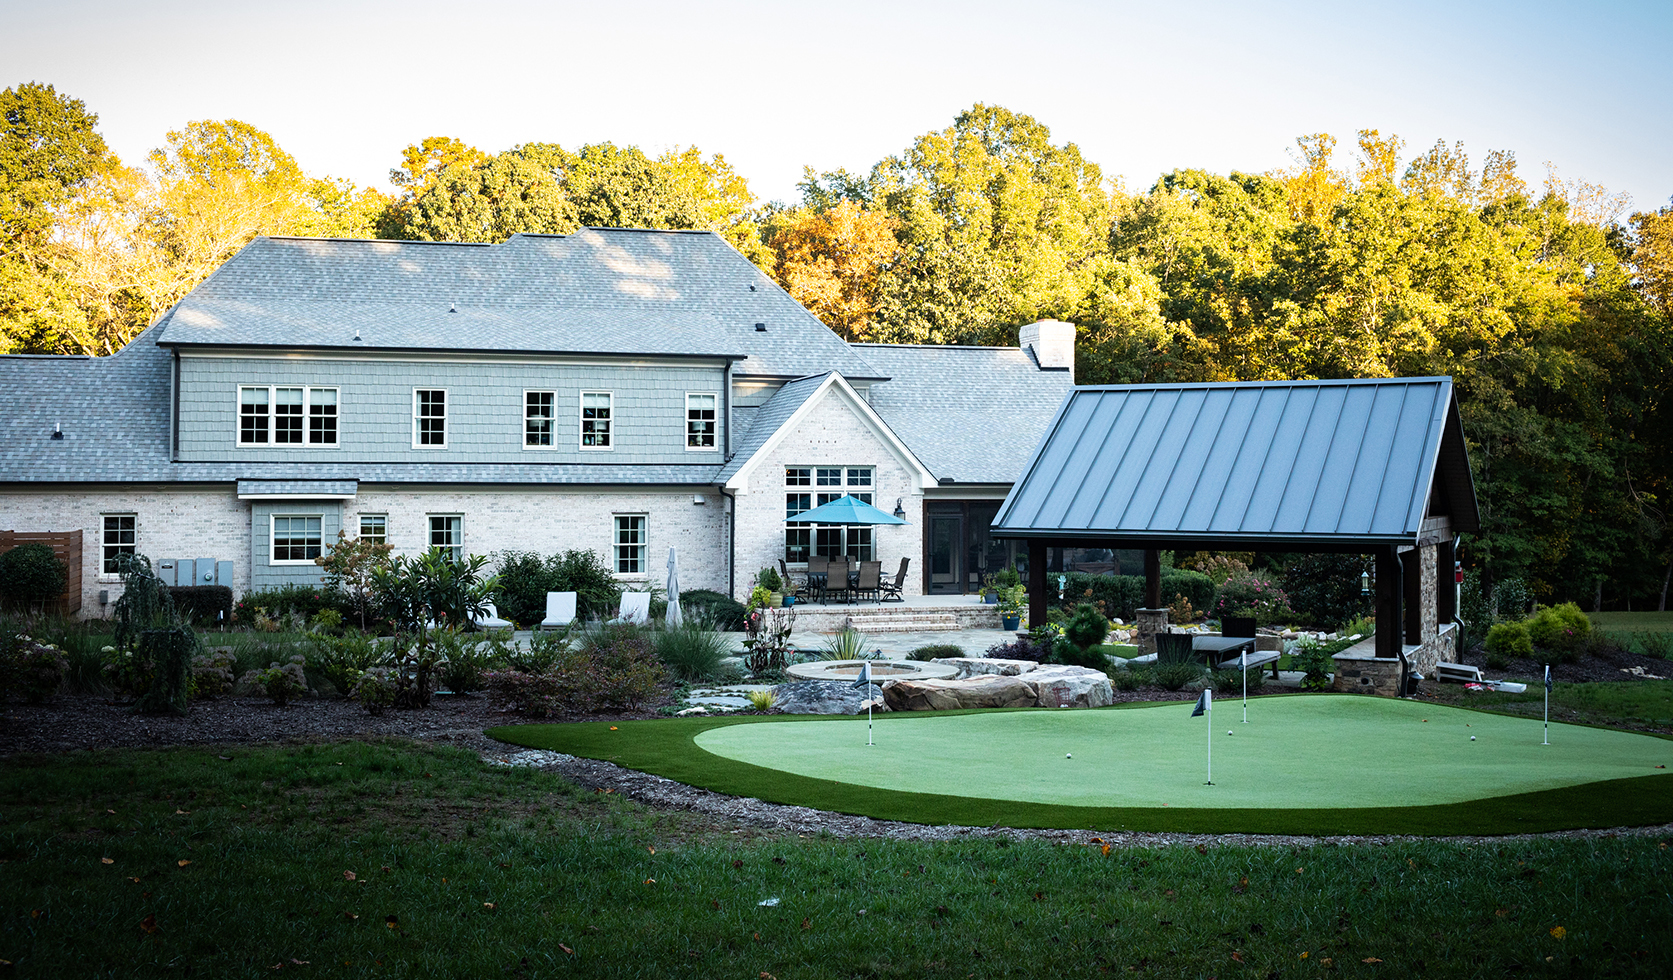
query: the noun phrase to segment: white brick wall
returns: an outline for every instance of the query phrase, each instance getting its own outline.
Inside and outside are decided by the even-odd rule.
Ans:
[[[748,491],[737,494],[737,599],[746,600],[751,578],[761,567],[772,566],[784,555],[785,505],[784,469],[788,466],[870,466],[874,468],[873,502],[879,509],[892,513],[897,498],[901,498],[909,524],[876,527],[873,546],[886,578],[893,578],[902,556],[912,559],[903,595],[921,595],[923,512],[921,491],[913,489],[912,473],[883,440],[879,439],[835,388],[827,389],[813,409],[749,475]],[[818,487],[798,488],[816,493]]]
[[[706,588],[724,592],[728,588],[726,517],[723,498],[711,488],[614,492],[497,490],[378,490],[374,485],[343,505],[345,527],[356,533],[359,513],[387,513],[390,539],[401,553],[416,553],[428,546],[428,513],[463,514],[466,551],[481,554],[514,549],[548,554],[574,548],[595,550],[613,565],[614,514],[646,514],[646,574],[636,579],[664,585],[669,546],[678,547],[681,589]],[[111,607],[98,604],[98,591],[108,589],[111,605],[121,593],[120,581],[100,575],[103,513],[136,513],[137,550],[155,562],[165,558],[212,558],[234,562],[234,594],[241,595],[249,589],[251,560],[250,504],[237,499],[233,485],[206,488],[121,489],[0,493],[0,529],[39,531],[83,530],[83,617],[107,616]]]
[[[101,574],[103,513],[131,513],[136,515],[136,549],[155,563],[164,558],[210,558],[234,561],[234,592],[241,593],[248,588],[250,524],[249,505],[238,501],[232,485],[212,487],[167,487],[139,490],[117,489],[65,492],[0,492],[0,527],[8,530],[83,531],[82,586],[82,617],[91,618],[106,617],[122,589],[118,578]],[[98,600],[99,591],[108,589],[110,604],[102,607]]]

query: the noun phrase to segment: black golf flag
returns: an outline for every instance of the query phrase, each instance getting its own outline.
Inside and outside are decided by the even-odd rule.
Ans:
[[[1546,664],[1544,682],[1546,691],[1549,692],[1552,690],[1552,680],[1549,665]]]
[[[871,685],[872,679],[871,670],[869,661],[863,662],[858,676],[852,687],[861,688]]]
[[[1211,710],[1211,691],[1205,688],[1201,693],[1196,703],[1191,717],[1198,717]]]

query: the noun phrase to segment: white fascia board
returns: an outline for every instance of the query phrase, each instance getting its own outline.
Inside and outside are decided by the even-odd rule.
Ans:
[[[279,493],[275,494],[238,494],[236,499],[248,501],[310,501],[353,500],[357,498],[355,494],[292,493],[291,493]]]
[[[810,415],[825,396],[832,391],[847,401],[875,437],[885,444],[907,468],[913,471],[913,491],[920,492],[936,483],[936,477],[893,432],[887,424],[841,375],[832,371],[820,385],[738,470],[723,486],[737,493],[748,493],[750,477],[755,469],[788,438],[788,434]]]

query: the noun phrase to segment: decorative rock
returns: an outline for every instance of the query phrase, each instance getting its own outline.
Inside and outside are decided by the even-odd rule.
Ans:
[[[1039,666],[1035,661],[960,657],[958,658],[937,658],[931,662],[953,667],[958,670],[957,678],[961,679],[984,675],[995,675],[1014,676],[1032,671]]]
[[[707,714],[709,711],[708,707],[703,705],[698,705],[681,710],[675,714],[680,717],[703,714]]]
[[[1108,675],[1094,669],[1076,666],[1045,664],[1026,674],[1024,678],[1038,686],[1037,705],[1043,707],[1073,707],[1080,708],[1105,706],[1113,703],[1113,689]]]
[[[845,715],[862,714],[866,711],[865,702],[869,699],[876,699],[875,710],[891,710],[884,702],[880,686],[874,684],[865,689],[856,689],[851,682],[810,681],[790,681],[773,689],[776,707],[787,714],[808,714]]]
[[[980,675],[965,679],[937,680],[901,680],[884,689],[883,693],[890,710],[952,710],[966,708],[1022,707],[1036,705],[1039,694],[1038,687],[1020,677],[1003,675]]]

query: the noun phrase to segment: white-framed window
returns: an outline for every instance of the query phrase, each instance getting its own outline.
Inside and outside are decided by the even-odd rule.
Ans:
[[[612,438],[613,418],[612,394],[608,392],[581,392],[580,397],[580,446],[584,449],[610,449],[613,444]]]
[[[359,538],[365,541],[378,544],[388,543],[387,528],[387,514],[368,514],[364,513],[359,515]]]
[[[115,577],[118,573],[117,563],[120,555],[136,553],[137,541],[137,514],[102,514],[102,546],[101,575]]]
[[[431,547],[443,548],[449,552],[454,561],[463,561],[465,555],[463,543],[462,515],[428,515],[429,529],[429,543]]]
[[[861,560],[874,560],[873,528],[869,526],[819,525],[790,520],[797,514],[850,495],[867,504],[872,504],[873,467],[786,467],[786,508],[785,561],[807,561],[809,556],[832,557],[844,556]]]
[[[686,446],[687,450],[706,451],[716,450],[718,395],[711,393],[688,393],[686,395]]]
[[[619,575],[642,575],[645,571],[647,516],[638,514],[622,514],[614,516],[615,531],[614,540],[615,573]]]
[[[555,391],[543,391],[525,390],[524,394],[525,416],[525,448],[554,448],[555,410]]]
[[[335,447],[339,445],[339,390],[334,387],[278,385],[274,386],[239,386],[237,445],[242,446],[265,446],[270,445]]]
[[[417,388],[413,393],[413,448],[447,448],[447,406],[448,394],[446,389]]]
[[[322,517],[318,515],[282,515],[276,514],[271,516],[271,564],[311,564],[322,554]]]

